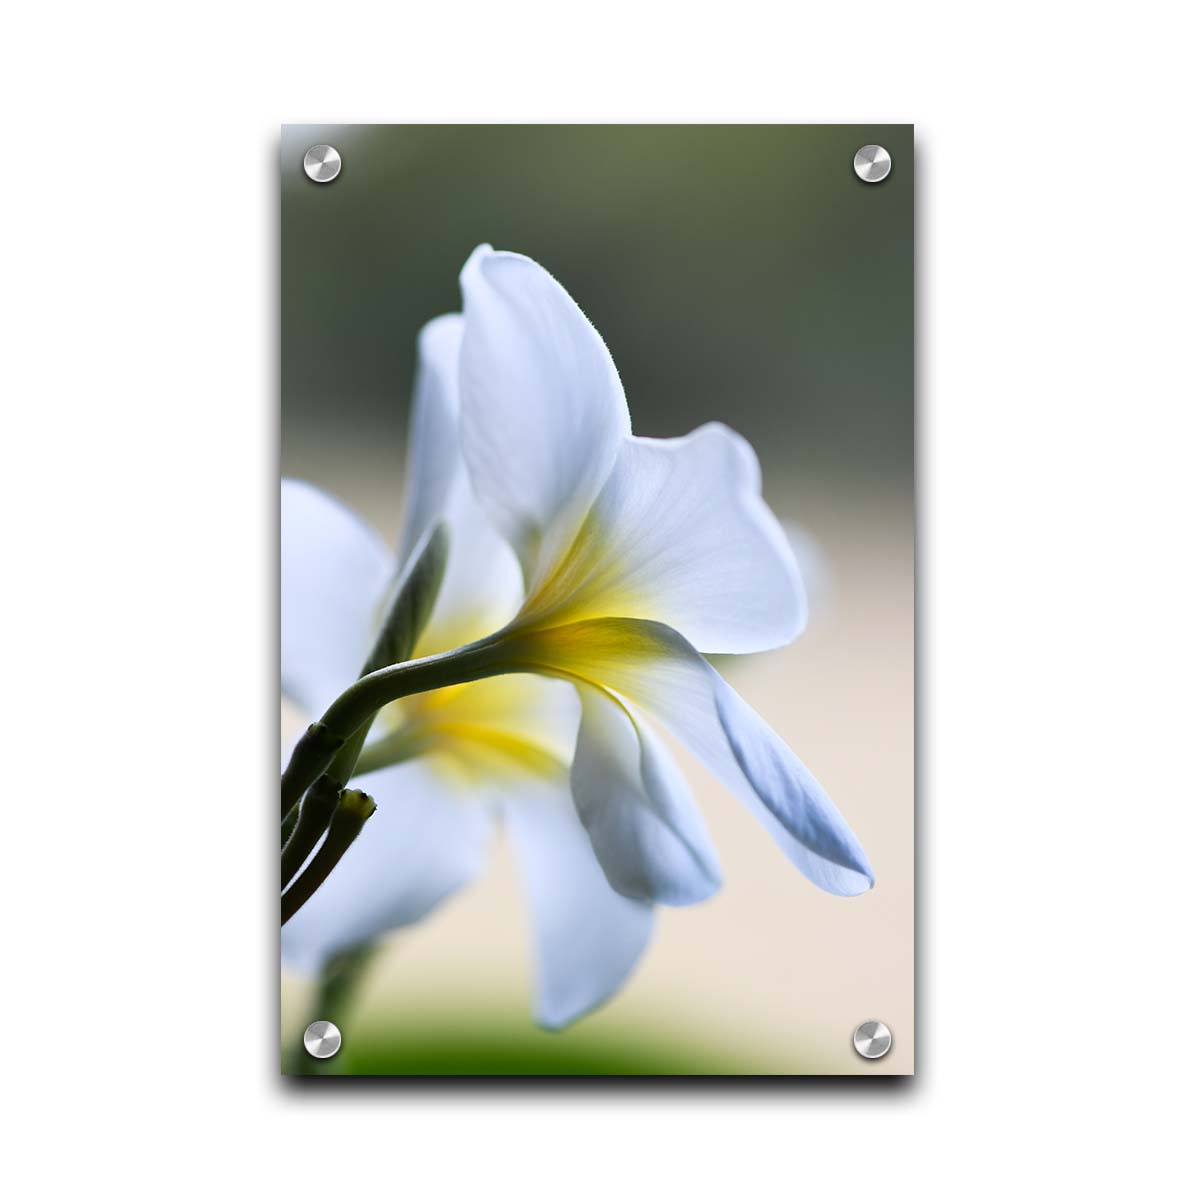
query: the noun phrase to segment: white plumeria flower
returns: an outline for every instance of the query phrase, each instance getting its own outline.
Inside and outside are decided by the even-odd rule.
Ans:
[[[531,259],[480,247],[463,270],[464,314],[436,319],[422,333],[410,446],[403,563],[440,518],[450,523],[450,555],[444,583],[417,654],[437,653],[487,635],[510,673],[400,700],[381,711],[362,761],[379,812],[330,877],[282,931],[285,956],[311,970],[336,950],[416,920],[482,869],[492,812],[500,814],[514,842],[532,909],[537,957],[537,1019],[551,1028],[566,1024],[605,1000],[626,978],[649,940],[654,903],[689,904],[709,897],[721,883],[716,854],[682,774],[642,713],[653,714],[747,804],[788,856],[815,883],[834,894],[856,895],[874,884],[864,851],[810,772],[702,656],[763,651],[789,643],[804,626],[805,604],[798,569],[783,532],[761,498],[758,464],[750,446],[723,425],[707,425],[680,439],[634,438],[620,379],[600,337],[562,287]],[[306,485],[287,483],[283,495],[282,661],[285,693],[315,717],[355,678],[370,645],[397,562],[351,514]]]

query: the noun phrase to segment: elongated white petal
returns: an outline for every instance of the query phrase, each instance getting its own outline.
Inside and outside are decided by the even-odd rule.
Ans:
[[[461,351],[462,448],[475,490],[487,513],[517,551],[529,588],[569,544],[610,471],[620,445],[630,429],[629,413],[617,373],[602,339],[564,289],[540,265],[520,255],[496,252],[484,245],[472,255],[461,275],[466,322]]]
[[[571,774],[571,786],[577,810],[608,881],[615,890],[630,898],[675,905],[693,904],[709,897],[722,882],[715,850],[688,787],[677,765],[653,731],[609,691],[584,684],[579,686],[582,714]]]
[[[682,636],[665,625],[640,620],[602,619],[516,636],[512,651],[520,658],[609,688],[649,710],[753,810],[788,856],[811,881],[829,892],[846,896],[861,893],[873,885],[874,877],[862,847],[818,782],[779,736],[761,719]]]
[[[634,617],[669,623],[705,653],[746,653],[778,647],[792,640],[803,627],[806,611],[801,575],[783,530],[762,499],[759,463],[747,442],[725,426],[713,422],[677,439],[630,438],[623,444],[610,475],[570,550],[524,607],[519,621],[532,624],[561,623],[595,617]]]
[[[372,645],[381,604],[396,563],[383,541],[348,509],[313,486],[294,480],[284,480],[281,489],[281,681],[283,693],[313,718],[357,678]]]
[[[452,649],[502,628],[519,609],[524,593],[521,570],[513,549],[485,517],[464,476],[457,482],[443,515],[449,531],[449,554],[441,589],[427,628],[418,645],[418,654],[425,655]]]
[[[358,838],[316,893],[280,931],[283,960],[298,971],[315,972],[335,952],[420,920],[448,896],[477,877],[485,865],[492,824],[485,806],[447,786],[438,772],[419,760],[371,774],[362,784],[379,806]]]
[[[606,1001],[624,983],[649,942],[653,925],[653,906],[618,895],[607,882],[572,805],[564,775],[557,784],[539,784],[532,780],[505,803],[506,825],[514,845],[533,924],[535,959],[535,1019],[546,1028],[560,1029]]]
[[[422,329],[418,339],[418,364],[410,423],[405,481],[404,527],[401,539],[399,561],[404,564],[435,523],[445,521],[449,531],[449,555],[439,596],[420,647],[421,655],[449,649],[501,627],[518,609],[523,593],[520,567],[509,544],[484,515],[470,488],[459,440],[459,363],[464,321],[460,313],[437,317]]]
[[[405,480],[404,525],[400,542],[399,562],[403,565],[434,523],[441,518],[452,492],[463,472],[458,444],[458,372],[463,320],[460,314],[448,314],[428,322],[418,336],[418,360],[408,435]]]

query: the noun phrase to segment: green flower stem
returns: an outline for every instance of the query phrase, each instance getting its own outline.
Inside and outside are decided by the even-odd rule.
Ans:
[[[310,725],[295,747],[283,775],[282,787],[283,795],[281,818],[287,819],[292,809],[309,785],[321,774],[345,741],[345,735],[336,734],[320,722]],[[294,779],[304,779],[304,784],[293,790],[289,782]]]
[[[355,772],[368,733],[374,718],[361,726],[352,737],[345,741],[336,753],[325,774],[341,787],[345,787]]]
[[[285,818],[315,780],[329,769],[339,750],[373,720],[376,713],[387,704],[407,696],[498,675],[526,671],[531,668],[507,658],[496,635],[453,651],[383,668],[362,676],[336,699],[319,721],[310,726],[297,744],[281,779],[282,814]]]
[[[433,738],[429,735],[408,727],[402,727],[386,734],[364,748],[357,760],[354,773],[357,778],[409,760],[420,755],[433,744]]]
[[[360,673],[360,677],[388,666],[409,661],[422,631],[427,623],[440,590],[449,549],[449,536],[444,524],[438,524],[431,531],[423,547],[414,555],[407,572],[397,588],[395,597],[369,656]],[[341,787],[345,787],[353,775],[373,720],[373,715],[338,750],[326,773]]]
[[[281,849],[286,845],[293,832],[298,819],[299,807],[295,806],[291,810],[281,823]]]
[[[280,890],[286,888],[303,866],[329,825],[337,806],[341,786],[327,775],[322,775],[308,791],[299,807],[294,829],[282,851],[280,863]]]
[[[374,801],[367,794],[355,789],[348,789],[341,792],[325,839],[308,865],[281,898],[281,925],[286,924],[317,890],[353,843],[376,808]]]

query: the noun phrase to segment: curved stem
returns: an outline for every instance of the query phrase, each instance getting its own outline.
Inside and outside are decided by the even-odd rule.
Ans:
[[[324,771],[344,743],[345,738],[336,734],[319,721],[308,727],[295,746],[283,774],[281,819],[287,821],[293,808],[309,785]],[[298,781],[294,791],[288,780]],[[301,778],[305,783],[298,787]]]
[[[344,855],[376,808],[374,801],[363,792],[353,789],[340,792],[338,804],[325,839],[305,869],[281,898],[281,925],[286,924],[317,890]]]
[[[281,849],[285,847],[294,830],[298,818],[299,808],[294,806],[281,823]]]
[[[308,791],[298,809],[298,816],[292,833],[282,851],[280,862],[280,890],[286,888],[304,864],[329,825],[337,805],[341,786],[326,775],[320,777]]]
[[[337,783],[339,787],[345,787],[354,774],[368,734],[373,722],[373,718],[363,724],[356,733],[346,740],[336,752],[325,773]]]
[[[397,587],[395,596],[372,649],[360,673],[361,677],[394,664],[406,663],[411,659],[418,640],[431,614],[442,584],[449,548],[449,535],[445,524],[439,523],[431,529],[423,545],[414,551]],[[326,772],[341,787],[345,787],[353,775],[374,718],[373,714],[339,748]]]
[[[363,749],[355,765],[354,776],[360,778],[373,772],[408,761],[426,751],[434,741],[427,732],[401,727],[382,736]]]
[[[383,668],[363,676],[348,688],[333,702],[319,721],[310,726],[297,744],[281,778],[281,815],[285,818],[311,784],[328,769],[341,748],[387,704],[406,696],[503,674],[527,671],[529,667],[506,658],[499,650],[500,640],[496,634],[453,651]]]

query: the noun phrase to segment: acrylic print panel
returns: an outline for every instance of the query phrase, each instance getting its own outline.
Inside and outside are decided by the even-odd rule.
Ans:
[[[913,147],[911,126],[764,127],[287,126],[282,133],[282,360],[281,626],[283,791],[282,1065],[292,1075],[737,1075],[910,1074],[913,1069]],[[870,183],[855,173],[855,151],[873,144],[890,153],[890,175]],[[872,1020],[891,1032],[886,1054],[864,1058],[853,1035]],[[888,1044],[873,1025],[859,1047],[875,1054]]]

